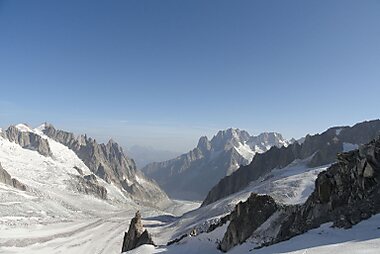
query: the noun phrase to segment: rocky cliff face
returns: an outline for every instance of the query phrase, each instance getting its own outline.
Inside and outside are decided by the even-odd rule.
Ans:
[[[26,190],[26,186],[20,182],[16,179],[11,177],[11,175],[3,168],[1,164],[0,165],[0,182],[13,187],[20,190],[24,191]]]
[[[292,236],[302,233],[309,229],[317,227],[323,223],[332,221],[336,227],[348,228],[373,215],[380,212],[380,139],[378,138],[366,145],[365,145],[354,151],[338,155],[338,163],[334,164],[326,171],[321,173],[318,177],[315,184],[315,189],[304,205],[296,207],[283,221],[278,234],[273,239],[274,242],[285,240]],[[290,211],[286,211],[288,215]]]
[[[140,211],[137,211],[135,216],[131,221],[128,232],[125,233],[122,248],[122,252],[125,252],[133,249],[145,244],[155,245],[150,235],[146,229],[144,230],[141,220],[141,216],[139,212]]]
[[[72,181],[72,184],[74,188],[78,191],[89,195],[93,195],[99,198],[103,199],[107,199],[107,189],[103,186],[100,185],[95,175],[91,174],[92,175],[87,175],[83,176],[73,175],[74,181]]]
[[[376,137],[380,134],[380,120],[374,120],[357,124],[352,127],[336,127],[329,129],[321,134],[317,134],[312,136],[307,135],[301,145],[297,142],[290,145],[279,148],[275,146],[266,152],[261,154],[256,154],[252,161],[249,165],[241,167],[232,174],[223,178],[220,182],[211,189],[208,194],[202,205],[207,205],[229,195],[239,191],[246,187],[250,182],[258,179],[275,168],[282,168],[288,165],[296,159],[304,159],[312,157],[309,166],[312,167],[325,165],[336,161],[336,154],[343,151],[347,150],[347,147],[354,147],[361,144],[367,143]]]
[[[149,205],[158,205],[162,202],[168,202],[169,200],[165,193],[158,187],[156,183],[146,178],[142,172],[138,171],[133,160],[128,158],[124,153],[123,150],[115,141],[111,140],[106,144],[98,144],[95,139],[90,138],[85,135],[80,135],[79,137],[75,137],[73,133],[60,130],[56,130],[51,124],[45,124],[41,129],[45,135],[63,144],[73,150],[76,154],[86,165],[93,173],[109,183],[113,183],[130,193],[132,198],[141,203],[145,203]]]
[[[232,226],[229,226],[220,248],[225,251],[247,239],[252,236],[260,237],[262,245],[268,245],[283,241],[317,227],[326,222],[333,222],[333,226],[345,228],[348,228],[373,215],[380,212],[380,139],[378,138],[366,145],[361,146],[358,150],[340,154],[338,156],[338,162],[334,164],[326,171],[320,173],[315,183],[315,189],[304,204],[292,206],[277,205],[272,203],[268,206],[263,206],[262,201],[251,197],[244,203],[238,204],[234,212],[235,215],[231,221]],[[246,212],[237,213],[238,207],[252,207],[261,210],[263,213],[269,209],[271,216],[257,217],[254,210],[245,209]],[[254,220],[252,222],[244,223],[250,220]],[[264,198],[270,200],[269,196]]]
[[[279,133],[264,133],[257,136],[250,136],[247,131],[232,128],[223,131],[219,131],[210,141],[207,137],[201,137],[196,148],[174,159],[163,162],[149,164],[142,169],[143,172],[157,181],[162,188],[174,198],[187,199],[203,199],[212,186],[213,186],[222,178],[230,174],[241,165],[247,165],[251,160],[255,153],[260,153],[266,151],[272,146],[277,146],[279,147],[289,144]]]
[[[269,196],[265,195],[261,196],[253,193],[246,202],[241,202],[236,205],[235,210],[231,213],[230,218],[230,223],[224,236],[222,241],[218,247],[223,251],[227,251],[236,245],[243,243],[246,239],[250,237],[256,229],[266,221],[278,208],[278,206],[274,200],[274,199]]]
[[[14,142],[20,145],[21,147],[26,148],[31,150],[35,150],[41,154],[42,155],[46,156],[50,156],[52,155],[48,142],[35,133],[22,130],[28,128],[30,128],[25,125],[19,125],[15,126],[11,126],[3,132],[1,134],[2,136],[12,142]]]

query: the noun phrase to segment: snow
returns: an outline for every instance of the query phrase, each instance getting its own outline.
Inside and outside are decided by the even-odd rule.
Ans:
[[[282,169],[276,169],[271,172],[257,181],[252,182],[245,191],[250,190],[248,191],[263,194],[269,194],[278,202],[286,204],[300,204],[305,202],[314,189],[315,184],[314,183],[319,173],[327,169],[329,165],[319,166],[321,167],[309,168],[307,164],[311,158],[304,160],[296,160],[286,167]]]
[[[375,215],[369,219],[361,222],[350,229],[340,229],[331,227],[331,223],[327,223],[318,228],[284,242],[260,249],[251,251],[251,253],[256,254],[284,253],[301,254],[305,253],[312,254],[350,253],[379,253],[380,243],[380,231],[379,227],[380,223],[380,215]],[[249,243],[247,243],[232,250],[239,251],[244,248],[248,249],[252,249],[248,246],[254,247]]]
[[[239,144],[239,146],[235,148],[238,153],[249,162],[251,162],[256,152],[251,149],[249,145],[247,145],[245,141],[243,145],[240,141]]]
[[[361,254],[365,253],[372,254],[379,253],[380,243],[380,215],[376,215],[367,220],[360,223],[354,226],[350,229],[344,229],[332,228],[330,223],[324,224],[320,227],[309,231],[304,234],[283,242],[259,249],[253,249],[257,246],[249,239],[244,243],[231,249],[228,253],[233,254],[251,253],[254,254],[270,254],[274,253],[291,254],[320,254],[343,253]],[[183,253],[194,254],[199,253],[218,254],[222,253],[216,249],[216,241],[221,239],[226,228],[226,225],[208,234],[202,234],[196,237],[187,238],[184,242],[170,246],[155,247],[150,245],[145,245],[125,253],[133,254],[142,253],[146,254],[155,253]]]
[[[296,160],[286,167],[281,169],[275,169],[270,172],[259,179],[250,183],[246,188],[241,191],[216,202],[218,207],[228,207],[242,201],[246,200],[252,192],[260,194],[269,194],[278,202],[286,204],[299,204],[304,202],[314,189],[314,183],[319,173],[327,169],[329,165],[312,168],[308,168],[307,164],[310,160],[311,157],[304,160]]]
[[[15,126],[19,131],[24,132],[33,132],[33,131],[30,127],[25,124],[18,124]]]
[[[203,233],[208,227],[233,210],[236,204],[247,199],[252,192],[271,195],[276,201],[286,204],[303,204],[314,188],[314,182],[318,174],[330,165],[313,168],[307,166],[309,159],[295,161],[285,168],[273,170],[261,178],[253,182],[243,190],[202,208],[199,202],[195,202],[175,200],[166,210],[158,210],[136,204],[115,185],[109,184],[98,178],[99,183],[108,189],[109,200],[104,200],[81,193],[71,188],[72,175],[80,175],[73,167],[79,167],[86,175],[91,173],[84,163],[67,147],[43,135],[40,127],[33,130],[23,124],[18,126],[24,131],[31,131],[47,139],[52,151],[52,157],[41,156],[38,152],[22,148],[18,145],[0,137],[0,163],[12,176],[28,186],[28,191],[21,191],[0,183],[0,252],[5,254],[18,253],[38,254],[63,253],[105,254],[120,253],[123,236],[136,210],[141,210],[144,225],[152,235],[158,246],[144,245],[127,253],[182,253],[206,253],[215,254],[220,252],[216,247],[227,229],[228,223],[209,233]],[[325,224],[318,228],[284,242],[256,250],[256,238],[248,239],[244,244],[235,247],[227,253],[233,254],[248,253],[258,254],[281,253],[303,254],[308,253],[320,254],[341,253],[378,253],[380,246],[380,214],[347,230],[331,228],[331,224]],[[181,242],[166,247],[167,242],[189,232],[196,228],[199,235],[184,238]],[[269,227],[269,220],[256,231],[265,233]],[[243,143],[239,148],[240,152],[250,154]],[[343,146],[348,149],[356,145],[347,143]],[[138,183],[145,180],[136,176]],[[270,219],[275,218],[275,213]]]
[[[46,123],[44,123],[34,129],[34,131],[38,132],[38,133],[42,134],[44,130],[45,130],[47,125],[49,124]]]
[[[0,163],[10,174],[28,187],[28,191],[22,191],[4,184],[0,183],[0,253],[120,253],[122,238],[130,220],[139,209],[144,217],[151,218],[159,216],[166,216],[173,218],[199,206],[200,203],[176,201],[165,211],[155,209],[138,205],[116,186],[97,178],[99,184],[107,188],[108,199],[104,200],[77,191],[72,185],[74,175],[79,176],[78,172],[73,166],[80,168],[84,174],[91,174],[91,172],[72,150],[44,135],[40,128],[32,129],[23,125],[18,125],[18,129],[35,133],[48,141],[52,152],[52,157],[44,156],[35,151],[24,149],[20,146],[0,136]],[[152,219],[147,222],[157,224],[161,222]]]
[[[137,175],[136,174],[135,178],[138,183],[142,185],[146,184],[148,182],[146,180],[142,178]]]
[[[210,224],[217,222],[220,218],[230,213],[238,202],[246,200],[252,192],[263,194],[269,194],[274,197],[276,201],[288,204],[294,204],[303,203],[314,189],[314,182],[317,177],[318,173],[326,169],[329,165],[315,168],[308,168],[307,164],[310,158],[303,160],[296,160],[287,167],[282,169],[276,169],[258,180],[253,182],[243,190],[209,205],[186,213],[178,219],[174,219],[165,226],[153,229],[148,229],[154,233],[155,241],[162,245],[171,240],[188,233],[193,229],[196,228],[198,232],[206,231]],[[212,243],[221,239],[224,233],[224,231],[217,240],[201,242],[202,246],[206,244],[208,247],[199,253],[214,253],[215,249],[215,244]],[[184,249],[179,247],[175,247],[169,246],[166,251],[170,253],[176,253],[178,248],[178,253],[184,253],[196,247],[189,246]],[[181,241],[181,246],[189,244],[188,241],[199,241],[198,236],[191,240]],[[206,234],[201,234],[202,237],[211,238]],[[164,251],[163,249],[153,251]],[[196,252],[187,252],[188,253],[198,253]],[[218,250],[215,253],[220,253]]]

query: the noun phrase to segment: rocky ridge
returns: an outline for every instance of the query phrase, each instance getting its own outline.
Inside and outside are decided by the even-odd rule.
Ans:
[[[77,137],[72,133],[56,129],[50,124],[45,124],[39,128],[45,135],[62,144],[70,148],[85,164],[93,173],[104,180],[108,183],[113,183],[129,193],[132,198],[142,204],[158,206],[162,203],[166,203],[171,202],[167,196],[154,181],[147,179],[143,173],[137,169],[134,161],[126,156],[123,150],[116,142],[111,139],[107,144],[99,144],[96,140],[85,135],[81,135]],[[94,187],[93,183],[86,182],[92,185],[90,189]],[[104,193],[98,193],[102,196]]]
[[[251,237],[255,238],[260,246],[270,245],[278,242],[283,241],[317,227],[324,223],[333,222],[333,227],[348,228],[371,216],[380,212],[380,138],[376,139],[354,151],[339,154],[337,158],[338,162],[334,164],[325,171],[319,174],[315,184],[315,189],[304,204],[289,206],[278,204],[273,204],[270,197],[265,195],[260,198],[254,194],[246,202],[238,204],[231,216],[231,222],[220,246],[221,251],[227,251],[236,245],[241,243]],[[266,215],[273,214],[270,216],[257,216],[254,209],[258,209]],[[246,223],[235,223],[238,222],[246,222],[251,220],[254,222]],[[267,201],[263,206],[263,200]],[[247,207],[253,209],[251,212]]]
[[[72,177],[77,181],[72,181],[72,184],[74,188],[78,191],[89,195],[89,194],[93,195],[102,199],[107,199],[107,190],[104,186],[100,185],[95,175],[91,173],[91,175],[80,176],[76,175],[72,175]]]
[[[380,133],[380,120],[373,120],[359,123],[351,127],[337,127],[331,128],[321,134],[312,135],[307,135],[301,145],[298,142],[279,148],[275,146],[264,153],[255,155],[252,161],[249,165],[241,167],[232,174],[221,179],[209,192],[202,205],[203,206],[210,204],[222,198],[239,191],[245,188],[250,182],[258,179],[272,170],[276,168],[284,168],[296,159],[305,159],[311,157],[309,164],[310,167],[320,166],[332,163],[336,161],[336,154],[344,151],[348,147],[353,147],[367,143],[378,136]]]

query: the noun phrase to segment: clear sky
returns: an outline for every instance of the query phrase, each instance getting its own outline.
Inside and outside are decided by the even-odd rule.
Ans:
[[[380,118],[380,0],[275,1],[231,1],[214,0],[163,1],[122,0],[118,1],[72,0],[56,1],[0,0],[0,125],[4,127],[10,124],[24,122],[33,126],[48,121],[61,128],[80,133],[87,133],[103,141],[112,137],[126,146],[137,144],[175,151],[185,151],[196,145],[199,135],[213,135],[218,129],[234,127],[248,130],[252,135],[264,131],[278,131],[288,138],[298,138],[308,133],[320,132],[333,125],[349,125],[367,119]]]

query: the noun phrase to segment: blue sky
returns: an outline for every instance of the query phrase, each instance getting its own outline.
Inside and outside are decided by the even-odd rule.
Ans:
[[[47,120],[60,128],[92,135],[103,141],[112,136],[126,147],[135,144],[176,151],[185,151],[193,147],[201,135],[212,135],[219,129],[234,127],[248,130],[252,135],[264,131],[278,131],[288,138],[319,132],[333,125],[349,125],[362,120],[379,118],[380,100],[380,1],[352,1],[348,0],[336,1],[177,1],[88,1],[74,0],[56,1],[0,0],[0,123],[2,127],[15,123],[24,122],[34,126]]]

